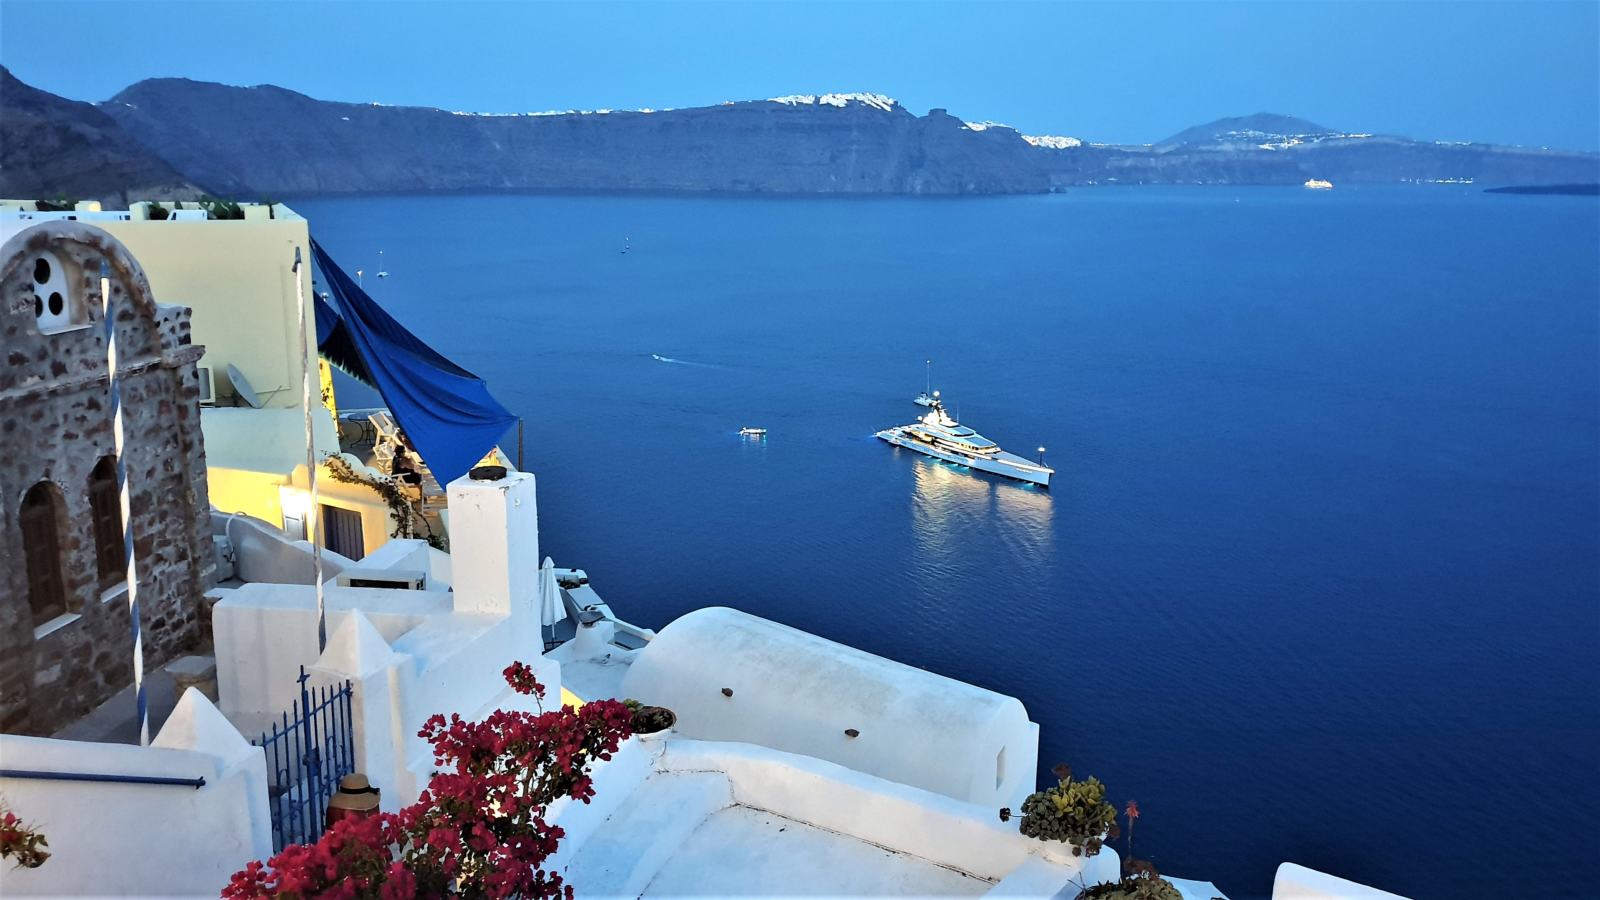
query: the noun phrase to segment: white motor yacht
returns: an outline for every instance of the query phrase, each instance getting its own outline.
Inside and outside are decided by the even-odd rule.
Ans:
[[[1000,449],[997,445],[968,427],[960,424],[948,414],[938,396],[930,396],[930,411],[915,423],[879,431],[876,436],[889,443],[938,459],[975,469],[1046,487],[1055,471],[1042,463],[1043,448],[1037,463]]]

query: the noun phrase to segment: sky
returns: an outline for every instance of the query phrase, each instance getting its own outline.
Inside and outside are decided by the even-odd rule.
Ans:
[[[73,99],[100,101],[142,78],[177,76],[239,85],[276,84],[317,98],[491,112],[692,106],[801,93],[868,91],[891,95],[918,115],[939,106],[966,120],[1007,122],[1028,134],[1058,134],[1111,143],[1147,143],[1215,118],[1265,111],[1296,115],[1335,129],[1600,151],[1600,1],[1445,2],[1275,0],[1271,2],[781,2],[604,2],[356,0],[0,0],[0,62],[25,82]]]

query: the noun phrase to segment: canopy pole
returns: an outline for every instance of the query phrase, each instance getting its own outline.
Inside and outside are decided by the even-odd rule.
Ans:
[[[301,352],[303,391],[304,421],[310,503],[306,518],[313,551],[318,644],[319,654],[326,648],[326,629],[322,543],[320,531],[317,465],[314,442],[312,370],[309,352],[310,336],[307,330],[304,290],[301,274],[302,260],[301,249],[297,246],[295,250],[293,270],[296,293]]]
[[[524,444],[523,440],[524,436],[524,423],[523,418],[519,416],[517,422],[517,467],[518,471],[526,471],[524,467],[523,450]]]
[[[122,522],[128,603],[131,623],[134,686],[141,747],[149,745],[149,717],[144,675],[137,569],[131,514],[131,494],[127,475],[125,429],[121,402],[115,322],[118,310],[110,288],[109,265],[102,259],[100,278],[104,335],[106,345],[110,408],[113,430],[116,477]]]

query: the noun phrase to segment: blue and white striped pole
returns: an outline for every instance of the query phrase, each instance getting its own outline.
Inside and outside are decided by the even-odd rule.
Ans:
[[[314,443],[313,410],[313,365],[308,347],[311,341],[305,310],[306,306],[301,274],[302,260],[300,248],[296,246],[293,273],[296,290],[301,356],[305,437],[307,450],[307,472],[310,501],[306,519],[313,549],[318,646],[319,653],[326,648],[326,628],[322,544],[317,476],[317,463]],[[320,397],[320,390],[315,396]]]
[[[121,402],[115,322],[117,309],[112,297],[108,264],[102,259],[100,282],[105,343],[107,350],[110,409],[113,425],[115,465],[123,532],[123,543],[126,566],[126,579],[132,638],[134,683],[141,746],[149,746],[149,724],[147,698],[145,690],[137,572],[131,512],[131,496],[127,475],[124,420]]]

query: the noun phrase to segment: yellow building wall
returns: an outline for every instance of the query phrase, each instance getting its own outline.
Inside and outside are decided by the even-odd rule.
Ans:
[[[171,220],[92,221],[124,243],[143,267],[158,302],[191,307],[194,342],[207,348],[200,365],[211,368],[221,397],[230,395],[225,370],[231,363],[245,376],[264,407],[300,407],[302,387],[300,372],[303,351],[316,358],[308,222],[286,207],[276,204],[267,220],[265,207],[246,206],[246,220],[176,221]],[[297,248],[303,261],[299,278],[308,332],[302,342],[296,306],[297,298],[293,265]]]
[[[317,482],[318,504],[347,510],[357,513],[361,519],[364,554],[370,554],[387,542],[396,527],[395,520],[382,496],[368,485],[339,482],[334,480],[327,467],[319,466]],[[286,493],[297,500],[302,511],[310,508],[309,482],[306,477],[306,467],[302,464],[296,468],[290,481],[292,490]],[[319,540],[314,536],[321,528],[320,518],[309,526],[313,540]],[[279,522],[281,526],[281,505]]]

